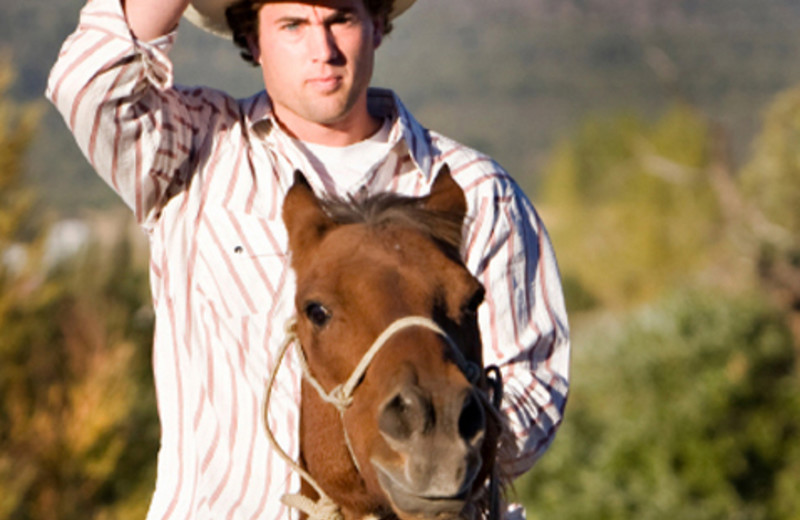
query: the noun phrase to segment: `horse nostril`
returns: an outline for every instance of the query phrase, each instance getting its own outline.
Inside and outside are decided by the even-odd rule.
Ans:
[[[407,440],[411,436],[414,431],[415,414],[414,411],[414,401],[401,392],[396,395],[383,406],[379,416],[379,428],[382,433],[397,441]]]
[[[485,431],[486,424],[485,414],[483,408],[472,391],[466,395],[460,414],[458,424],[459,434],[464,441],[473,446],[481,442]]]

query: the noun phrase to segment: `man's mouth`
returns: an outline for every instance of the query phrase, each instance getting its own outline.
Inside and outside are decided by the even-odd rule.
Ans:
[[[326,76],[321,76],[309,79],[307,82],[311,87],[321,93],[330,93],[336,91],[341,85],[343,81],[341,76],[337,75],[330,75]]]

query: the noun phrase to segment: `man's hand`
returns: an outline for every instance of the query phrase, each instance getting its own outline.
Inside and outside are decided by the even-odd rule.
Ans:
[[[140,40],[149,41],[168,33],[175,28],[188,5],[190,0],[121,0],[129,24],[134,35]]]

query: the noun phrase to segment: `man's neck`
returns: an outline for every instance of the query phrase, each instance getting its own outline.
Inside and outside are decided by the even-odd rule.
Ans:
[[[348,146],[363,141],[376,133],[381,127],[383,121],[370,115],[367,110],[363,110],[342,120],[328,124],[318,123],[304,119],[281,107],[274,107],[274,114],[276,119],[286,133],[296,139],[309,143],[335,147]]]

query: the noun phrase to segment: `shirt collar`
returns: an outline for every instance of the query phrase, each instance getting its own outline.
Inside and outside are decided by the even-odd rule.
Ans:
[[[396,94],[392,90],[377,88],[369,88],[367,96],[368,109],[372,115],[381,118],[391,118],[392,122],[389,138],[390,143],[396,145],[401,142],[405,144],[410,156],[421,176],[427,181],[431,181],[432,153],[429,131],[420,124],[406,108]],[[251,98],[249,114],[250,128],[258,136],[265,139],[268,143],[276,138],[274,134],[281,131],[274,118],[271,102],[265,90]]]

